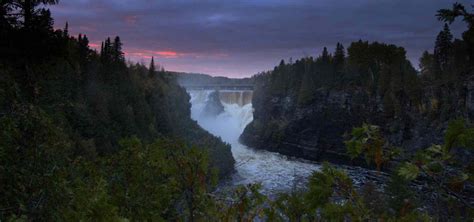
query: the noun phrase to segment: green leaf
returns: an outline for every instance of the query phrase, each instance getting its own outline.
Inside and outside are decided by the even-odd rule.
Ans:
[[[411,163],[406,163],[398,169],[398,174],[408,180],[413,180],[417,178],[420,172],[420,171],[419,167]]]
[[[426,150],[428,151],[435,154],[441,154],[443,153],[443,149],[441,145],[433,145]]]

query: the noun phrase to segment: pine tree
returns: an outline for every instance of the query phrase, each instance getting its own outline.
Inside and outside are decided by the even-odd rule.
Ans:
[[[328,51],[326,47],[324,47],[323,50],[321,58],[324,63],[329,63],[330,59],[330,57]]]
[[[68,28],[68,22],[66,22],[65,27],[63,31],[64,38],[68,38],[69,37]]]
[[[279,67],[284,67],[285,65],[285,61],[282,59],[280,62]]]
[[[438,34],[435,45],[434,54],[435,62],[439,71],[443,72],[446,68],[448,64],[449,56],[452,45],[452,42],[453,36],[451,33],[447,24],[445,24],[443,30]]]
[[[107,38],[105,42],[103,44],[101,55],[102,63],[107,63],[111,61],[111,42],[110,38]]]
[[[100,55],[100,60],[103,61],[104,59],[104,42],[101,42]]]
[[[345,52],[343,44],[337,43],[336,49],[334,55],[334,61],[335,71],[337,72],[341,72],[345,62]]]
[[[433,68],[433,55],[428,52],[429,51],[424,51],[421,58],[420,59],[420,65],[419,63],[420,71],[422,76],[428,76],[432,74]]]
[[[116,36],[114,40],[113,47],[113,58],[115,62],[123,62],[124,60],[124,53],[122,51],[122,44],[119,36]]]
[[[151,78],[153,78],[156,72],[156,70],[154,62],[154,57],[152,57],[151,62],[149,68],[149,72],[148,76]]]
[[[334,67],[334,79],[335,81],[340,78],[343,74],[343,70],[345,62],[345,52],[344,48],[342,44],[338,42],[336,46],[336,47],[333,59]]]
[[[459,3],[454,3],[452,7],[452,9],[443,9],[439,10],[437,16],[440,21],[448,22],[450,24],[458,17],[462,17],[463,21],[467,23],[468,27],[468,30],[462,33],[463,40],[467,43],[468,47],[470,60],[473,60],[474,56],[474,13],[469,13],[463,5]],[[474,10],[474,5],[472,5],[472,6]]]
[[[82,34],[79,34],[78,41],[79,50],[80,58],[81,62],[86,62],[89,55],[89,41],[86,35],[82,36]],[[102,48],[101,49],[102,51]]]
[[[23,24],[25,28],[31,28],[34,17],[40,14],[40,13],[45,10],[37,10],[36,8],[41,4],[45,5],[52,4],[50,5],[57,4],[59,0],[14,0],[9,3],[10,4],[14,6],[12,7],[19,8],[22,14],[23,18]]]

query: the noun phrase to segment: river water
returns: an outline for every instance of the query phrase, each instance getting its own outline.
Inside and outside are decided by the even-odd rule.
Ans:
[[[204,108],[209,96],[212,91],[206,90],[190,90],[191,102],[192,106],[191,111],[192,118],[197,121],[200,126],[209,132],[231,145],[232,153],[236,162],[235,166],[236,172],[232,177],[231,185],[236,185],[254,183],[261,183],[263,193],[274,193],[288,191],[294,187],[305,183],[307,179],[314,171],[319,170],[320,166],[315,163],[299,159],[294,159],[275,153],[263,150],[256,150],[241,144],[238,140],[246,125],[250,123],[253,119],[253,110],[251,102],[252,91],[219,91],[220,99],[225,111],[217,116],[210,116],[203,113]]]

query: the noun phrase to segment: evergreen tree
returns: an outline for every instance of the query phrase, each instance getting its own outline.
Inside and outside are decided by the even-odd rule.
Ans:
[[[283,59],[280,61],[279,68],[281,68],[285,66],[285,61]]]
[[[154,77],[154,76],[156,72],[156,70],[154,62],[154,57],[152,57],[149,68],[149,72],[148,76],[151,78]]]
[[[104,50],[104,42],[101,42],[100,54],[101,62],[103,60]]]
[[[119,36],[116,36],[114,40],[113,47],[113,60],[116,62],[123,62],[124,60],[124,53],[122,51],[122,44]]]
[[[321,58],[324,63],[329,63],[330,59],[330,56],[326,47],[324,47],[323,50]]]
[[[458,3],[454,3],[452,9],[443,9],[439,10],[437,15],[439,20],[442,21],[447,22],[451,24],[458,17],[462,17],[464,22],[468,23],[468,30],[466,31],[462,34],[463,40],[467,43],[468,47],[467,46],[469,53],[470,60],[473,60],[474,56],[474,13],[469,13],[462,4]],[[474,10],[474,4],[472,7],[473,7]],[[473,64],[472,61],[471,64]]]
[[[421,58],[420,59],[420,64],[419,64],[421,75],[426,77],[430,75],[432,73],[433,69],[433,64],[434,60],[433,55],[428,52],[429,51],[424,51]]]
[[[65,27],[63,31],[63,34],[65,38],[68,38],[69,37],[68,28],[68,22],[66,22]]]
[[[445,70],[448,64],[449,56],[452,45],[452,42],[453,36],[451,33],[447,24],[445,24],[443,29],[438,35],[436,39],[435,47],[434,52],[435,62],[441,72]]]
[[[339,43],[337,43],[336,48],[334,55],[334,64],[337,70],[341,70],[339,69],[344,65],[345,59],[345,51],[343,45]]]
[[[60,1],[56,0],[12,0],[10,1],[6,1],[6,4],[8,4],[12,7],[20,11],[23,18],[23,26],[28,29],[32,27],[33,21],[36,19],[33,17],[41,16],[41,14],[45,11],[42,9],[37,9],[38,6],[42,4],[45,5],[52,4],[56,4]]]
[[[103,46],[101,50],[101,54],[100,56],[101,58],[101,62],[104,64],[109,63],[111,59],[111,51],[112,45],[111,47],[111,42],[110,38],[107,38],[103,44]]]
[[[345,52],[344,48],[342,44],[338,42],[336,46],[336,50],[335,51],[333,60],[334,66],[334,80],[336,80],[341,77],[342,74],[343,76],[343,70],[345,63]]]
[[[78,41],[79,53],[81,62],[84,64],[87,60],[89,56],[89,41],[86,35],[82,36],[82,34],[79,34]],[[101,49],[102,51],[102,48]]]

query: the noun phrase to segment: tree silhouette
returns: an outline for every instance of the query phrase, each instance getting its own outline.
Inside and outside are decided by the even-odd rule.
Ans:
[[[337,71],[339,71],[342,67],[344,65],[345,57],[345,51],[343,45],[338,42],[336,46],[336,49],[334,55],[334,64],[336,68]]]
[[[442,21],[447,22],[451,24],[458,17],[463,17],[463,20],[469,25],[469,29],[470,29],[474,28],[474,14],[472,13],[468,13],[464,6],[462,4],[458,3],[454,3],[452,9],[444,9],[438,10],[437,16],[440,21]]]
[[[112,54],[114,62],[123,62],[124,60],[124,53],[122,51],[122,44],[119,36],[116,36],[113,43],[113,49]]]
[[[451,33],[447,24],[445,24],[443,30],[438,34],[435,45],[434,54],[436,66],[443,72],[446,68],[448,64],[449,56],[452,45],[452,42],[453,36]]]
[[[69,27],[68,22],[66,22],[65,27],[63,31],[63,34],[65,38],[68,38],[69,36],[68,27],[68,25]]]
[[[325,63],[329,63],[330,59],[330,57],[328,51],[326,47],[324,47],[323,50],[321,57],[322,61]]]
[[[28,29],[32,27],[32,23],[33,23],[35,19],[34,17],[41,16],[45,14],[45,9],[37,9],[40,4],[47,5],[57,4],[60,0],[6,0],[4,1],[2,0],[2,8],[5,9],[4,12],[0,12],[1,13],[5,13],[6,16],[15,17],[15,18],[19,16],[23,17],[23,26]],[[11,13],[17,10],[21,13]]]
[[[468,30],[463,33],[462,35],[463,39],[468,45],[468,49],[470,56],[468,57],[473,58],[474,58],[474,13],[469,13],[462,4],[458,3],[454,3],[452,9],[443,9],[439,10],[437,16],[440,21],[442,21],[447,22],[451,24],[458,17],[462,17],[464,22],[468,23]],[[474,10],[474,6],[473,4],[473,8]]]
[[[154,76],[156,72],[156,70],[154,62],[154,57],[152,57],[149,68],[149,72],[148,75],[150,78],[154,77]]]

